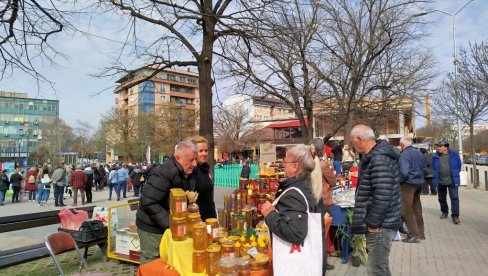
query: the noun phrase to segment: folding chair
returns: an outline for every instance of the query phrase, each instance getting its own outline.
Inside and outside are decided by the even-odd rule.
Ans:
[[[56,257],[56,255],[75,249],[78,257],[80,260],[80,265],[79,272],[70,275],[83,275],[106,276],[110,276],[113,274],[109,272],[89,272],[88,267],[86,261],[82,255],[75,241],[72,236],[68,233],[64,232],[58,232],[50,234],[45,237],[45,244],[49,251],[60,273],[60,275],[64,276],[66,275],[61,267],[60,261]],[[87,271],[82,272],[83,268]]]

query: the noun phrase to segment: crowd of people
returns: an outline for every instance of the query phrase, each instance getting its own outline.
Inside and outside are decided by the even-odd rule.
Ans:
[[[0,205],[4,206],[6,192],[11,187],[13,192],[11,202],[12,204],[20,202],[24,200],[35,203],[39,206],[47,206],[52,194],[55,207],[64,207],[66,198],[72,198],[72,206],[78,206],[78,198],[81,198],[81,205],[92,203],[93,199],[93,190],[98,191],[108,190],[108,200],[112,200],[113,191],[118,202],[123,198],[127,198],[128,189],[134,192],[133,196],[138,198],[149,172],[154,166],[148,166],[141,164],[98,164],[74,165],[64,164],[66,165],[42,166],[33,166],[24,172],[19,168],[15,168],[14,172],[8,177],[6,170],[0,171]]]

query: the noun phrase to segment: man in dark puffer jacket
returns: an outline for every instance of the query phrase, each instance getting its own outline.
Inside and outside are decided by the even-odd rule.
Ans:
[[[385,140],[376,140],[373,130],[369,127],[364,125],[357,125],[351,131],[349,135],[352,144],[358,153],[363,155],[360,164],[360,171],[351,228],[352,233],[366,234],[366,239],[368,251],[368,262],[367,267],[368,275],[391,275],[388,259],[393,238],[402,224],[401,215],[401,198],[398,161],[400,155],[398,151]]]
[[[168,159],[159,167],[152,169],[140,198],[139,208],[136,215],[136,223],[140,240],[141,256],[141,264],[149,262],[155,259],[159,258],[159,247],[162,236],[164,232],[169,226],[170,212],[169,199],[170,189],[175,188],[180,188],[186,191],[190,190],[194,190],[195,182],[193,171],[196,166],[197,148],[191,141],[185,141],[178,144],[175,150],[174,157]]]

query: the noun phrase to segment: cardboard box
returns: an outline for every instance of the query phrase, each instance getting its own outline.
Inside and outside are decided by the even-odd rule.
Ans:
[[[129,235],[127,230],[122,229],[116,231],[116,253],[119,254],[129,255],[129,246],[130,242]]]
[[[128,233],[129,243],[129,251],[134,251],[139,252],[140,250],[140,240],[138,234],[139,233],[127,232]]]

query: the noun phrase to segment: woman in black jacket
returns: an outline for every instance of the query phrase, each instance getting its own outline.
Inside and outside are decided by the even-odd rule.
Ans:
[[[10,182],[12,186],[13,192],[12,199],[12,203],[19,202],[19,196],[21,188],[22,177],[20,173],[19,172],[19,168],[17,168],[13,171],[15,172],[10,176]]]
[[[196,184],[195,190],[198,194],[197,198],[196,203],[199,207],[199,211],[201,216],[202,221],[204,221],[208,218],[217,218],[214,197],[214,184],[209,174],[209,164],[207,163],[208,155],[208,141],[204,137],[198,136],[193,137],[189,138],[197,147],[198,153],[197,162],[197,166],[193,172],[195,174]]]

